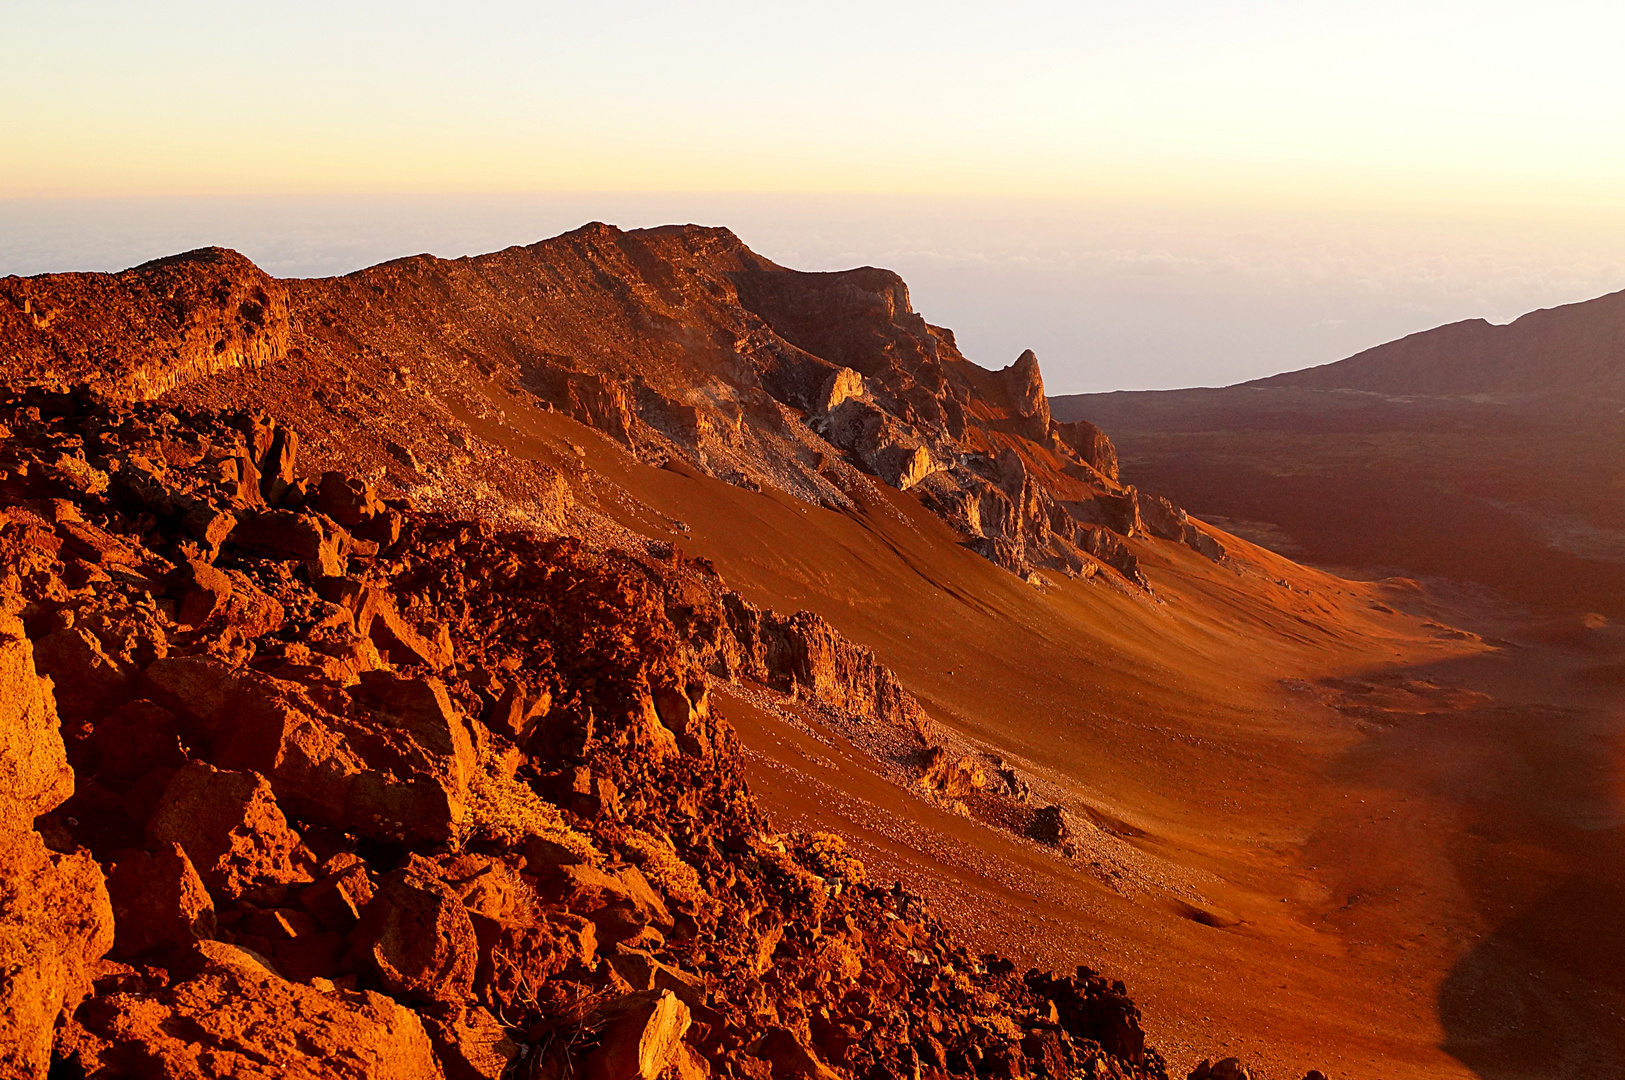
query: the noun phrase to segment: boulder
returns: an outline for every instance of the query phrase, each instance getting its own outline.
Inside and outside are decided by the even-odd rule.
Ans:
[[[1073,837],[1073,830],[1064,809],[1058,805],[1051,804],[1036,810],[1028,830],[1030,836],[1039,842],[1055,846],[1062,846]]]
[[[463,1004],[470,998],[479,956],[473,924],[458,894],[440,880],[433,864],[414,855],[409,865],[384,876],[351,937],[353,957],[358,966],[370,972],[390,995],[406,1000]]]
[[[90,991],[94,965],[114,943],[114,921],[101,869],[88,853],[61,854],[47,849],[39,832],[0,829],[0,1076],[44,1080],[50,1068],[54,1034]]]
[[[186,560],[165,580],[166,592],[176,600],[175,623],[184,629],[195,629],[204,625],[217,613],[224,612],[232,596],[233,581],[225,572],[199,560]]]
[[[482,715],[483,722],[494,731],[513,741],[517,745],[524,745],[549,713],[552,702],[550,693],[546,690],[534,691],[517,680],[500,687],[493,685],[493,701]],[[666,714],[662,712],[661,717],[664,723]]]
[[[243,571],[231,570],[226,572],[233,585],[233,591],[220,615],[221,625],[236,630],[243,638],[251,639],[274,632],[282,627],[286,615],[280,603],[264,592]]]
[[[511,1039],[504,1028],[486,1008],[477,1006],[469,1008],[454,1007],[432,1010],[423,1016],[424,1024],[447,1080],[500,1080],[521,1054],[521,1047]]]
[[[344,570],[341,552],[344,538],[342,530],[330,520],[316,514],[284,510],[272,510],[250,516],[241,521],[230,535],[234,545],[274,558],[301,561],[313,578],[341,576]]]
[[[161,844],[156,852],[134,851],[120,853],[111,867],[108,884],[116,933],[113,955],[125,961],[163,953],[214,937],[216,924],[214,904],[199,875],[179,843]]]
[[[350,478],[341,473],[330,471],[323,474],[317,484],[314,501],[315,508],[349,530],[365,524],[385,509],[377,494],[375,486],[364,481]]]
[[[34,647],[34,661],[39,673],[51,678],[56,689],[56,705],[63,724],[72,730],[96,721],[118,703],[125,694],[130,673],[106,650],[97,636],[81,625],[56,631],[41,638]]]
[[[624,940],[643,926],[652,925],[664,931],[672,929],[675,921],[659,896],[638,868],[626,866],[611,874],[585,863],[554,865],[546,879],[540,882],[539,891],[547,898],[561,904],[575,912],[593,917],[602,940]],[[606,926],[600,921],[599,914],[612,911],[615,915],[614,925],[632,925],[631,932],[619,937],[605,935]]]
[[[260,465],[262,494],[267,502],[273,505],[280,503],[283,497],[296,480],[294,469],[297,455],[298,437],[294,430],[285,426],[277,426],[271,439],[270,447]]]
[[[72,795],[74,778],[66,757],[51,682],[36,674],[35,656],[20,620],[8,615],[0,618],[0,830],[31,829],[34,818],[57,807]]]
[[[627,995],[611,1003],[598,1012],[604,1024],[599,1044],[585,1062],[586,1080],[656,1080],[674,1061],[691,1022],[689,1008],[669,990],[650,990]]]
[[[477,760],[469,726],[451,703],[444,683],[435,678],[407,678],[388,671],[370,671],[360,674],[361,695],[374,706],[374,717],[408,733],[414,742],[433,756],[443,769],[446,779],[459,790],[464,789],[475,771]]]
[[[461,824],[467,785],[474,759],[470,734],[437,681],[404,679],[388,673],[361,688],[360,701],[372,707],[335,713],[317,704],[303,686],[252,670],[234,668],[211,658],[181,657],[154,662],[143,675],[142,691],[175,711],[188,742],[219,767],[252,770],[267,776],[280,802],[306,821],[393,840],[410,837],[440,844],[454,839]]]
[[[321,979],[309,986],[287,981],[249,951],[209,941],[196,947],[196,974],[154,993],[115,993],[93,999],[78,1014],[75,1036],[64,1040],[64,1049],[83,1076],[139,1076],[156,1080],[436,1080],[443,1075],[421,1021],[411,1010],[375,992],[341,990]]]
[[[418,663],[438,672],[453,663],[454,651],[447,626],[440,623],[412,624],[399,612],[395,599],[387,590],[346,578],[319,581],[317,589],[322,598],[352,611],[356,631],[370,638],[392,663]]]
[[[789,1028],[775,1026],[769,1028],[751,1049],[752,1054],[769,1064],[774,1080],[840,1080],[840,1075],[823,1063],[809,1046],[805,1045]]]
[[[306,856],[299,838],[289,827],[266,779],[257,773],[221,770],[202,762],[190,762],[173,776],[147,829],[153,845],[176,843],[182,848],[209,889],[233,899],[256,887],[310,879],[302,864]]]
[[[347,865],[333,870],[299,892],[298,901],[324,930],[348,934],[359,921],[362,912],[376,893],[365,864],[356,858]]]
[[[81,772],[114,786],[132,783],[156,768],[179,769],[187,760],[179,737],[176,719],[172,713],[146,699],[137,699],[122,705],[97,724],[75,751]]]
[[[1202,1060],[1188,1076],[1188,1080],[1251,1080],[1251,1074],[1241,1063],[1239,1059],[1231,1057],[1212,1062],[1207,1059]]]

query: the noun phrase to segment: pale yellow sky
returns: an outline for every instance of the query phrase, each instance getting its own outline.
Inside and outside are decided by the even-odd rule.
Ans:
[[[1625,174],[1625,68],[1616,55],[1625,25],[1618,5],[1461,3],[1006,3],[653,4],[171,3],[59,2],[0,9],[0,196],[235,193],[646,191],[866,192],[1094,198],[1309,207],[1522,207],[1538,213],[1616,214]]]
[[[204,243],[236,246],[277,274],[327,274],[418,251],[456,256],[535,240],[597,218],[629,226],[688,220],[730,226],[765,255],[808,270],[876,263],[905,273],[922,314],[957,331],[973,357],[996,367],[1035,347],[1056,391],[1221,383],[1333,360],[1405,333],[1465,317],[1499,319],[1625,287],[1625,8],[1600,2],[1179,0],[1149,3],[820,2],[602,0],[596,3],[226,2],[0,2],[0,274],[121,267]]]

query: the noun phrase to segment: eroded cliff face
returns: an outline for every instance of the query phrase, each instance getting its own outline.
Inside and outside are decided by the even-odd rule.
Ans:
[[[412,488],[467,464],[471,427],[493,418],[492,392],[544,403],[614,438],[650,464],[679,457],[709,475],[746,487],[770,487],[818,504],[845,508],[874,497],[873,482],[913,493],[978,551],[1010,570],[1090,575],[1105,568],[1134,585],[1145,586],[1128,539],[1147,532],[1221,558],[1219,543],[1175,510],[1142,516],[1136,489],[1121,483],[1111,442],[1093,425],[1052,421],[1036,357],[1029,351],[1002,372],[983,369],[962,357],[949,331],[927,324],[911,307],[906,286],[893,272],[869,268],[830,274],[792,272],[754,254],[727,230],[685,226],[626,232],[595,223],[551,240],[469,259],[405,258],[337,279],[274,283],[234,253],[209,249],[112,275],[65,275],[0,282],[0,344],[10,345],[12,380],[58,384],[85,380],[118,397],[146,398],[177,387],[191,404],[254,404],[291,418],[323,409],[310,426],[335,432],[358,468],[368,456]],[[274,361],[288,374],[280,387],[258,386],[257,401],[233,399],[205,375]]]

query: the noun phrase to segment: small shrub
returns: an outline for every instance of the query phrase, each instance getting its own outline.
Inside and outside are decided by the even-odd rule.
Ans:
[[[848,852],[844,838],[837,834],[826,832],[817,832],[798,836],[795,848],[803,863],[819,876],[829,880],[839,880],[852,884],[864,884],[867,878],[863,863]]]
[[[483,754],[468,787],[463,824],[463,842],[476,837],[487,837],[508,846],[516,846],[530,836],[538,836],[561,845],[587,862],[599,865],[604,859],[587,836],[568,826],[557,808],[543,799],[527,785],[506,774],[493,754]]]
[[[627,859],[642,870],[652,883],[674,901],[693,906],[706,898],[697,871],[681,859],[668,839],[655,834],[633,831],[623,838],[622,845]]]

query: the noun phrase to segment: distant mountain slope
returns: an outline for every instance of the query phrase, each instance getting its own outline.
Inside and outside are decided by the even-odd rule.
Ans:
[[[1215,524],[1298,560],[1364,573],[1432,576],[1484,585],[1533,610],[1625,615],[1625,509],[1619,498],[1625,451],[1625,292],[1532,313],[1502,327],[1478,320],[1447,325],[1374,348],[1339,362],[1225,388],[1070,396],[1051,399],[1057,419],[1087,415],[1115,440],[1127,473]]]
[[[1477,319],[1445,325],[1372,348],[1336,363],[1285,373],[1244,384],[1248,386],[1326,390],[1346,389],[1401,396],[1465,396],[1583,398],[1625,399],[1625,292],[1617,292],[1584,302],[1531,312],[1502,327]]]

